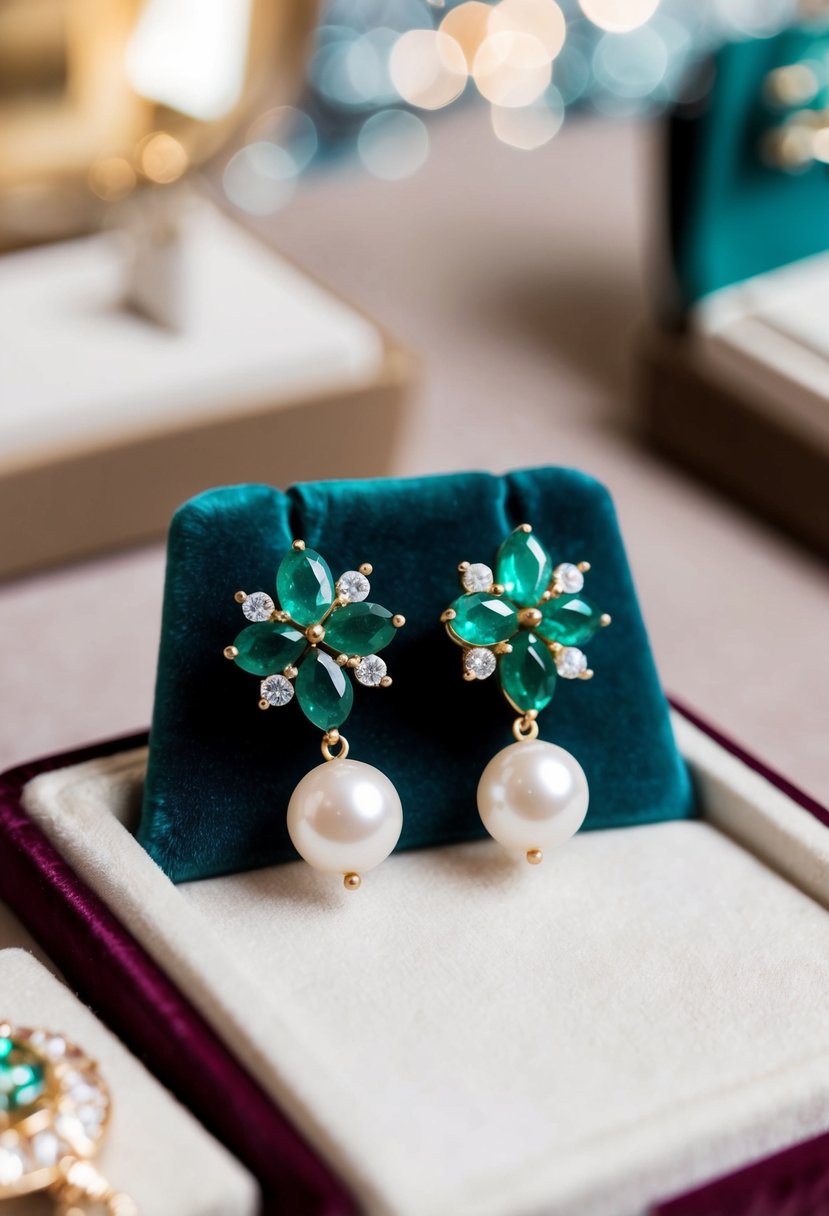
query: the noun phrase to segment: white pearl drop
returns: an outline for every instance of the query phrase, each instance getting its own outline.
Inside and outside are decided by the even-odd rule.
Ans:
[[[477,799],[480,816],[489,834],[506,848],[520,850],[542,849],[562,844],[576,832],[584,820],[588,807],[589,795],[587,779],[577,760],[562,747],[540,740],[526,740],[512,744],[495,755],[484,770],[478,786]]]
[[[400,837],[403,821],[402,806],[397,790],[386,775],[372,766],[356,760],[336,758],[312,769],[300,781],[293,792],[287,809],[287,827],[294,846],[307,863],[320,870],[337,874],[363,873],[375,867],[388,857]]]

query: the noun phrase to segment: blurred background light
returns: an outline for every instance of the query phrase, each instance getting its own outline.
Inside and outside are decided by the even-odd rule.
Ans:
[[[488,28],[493,34],[522,32],[536,38],[551,62],[563,48],[566,35],[566,21],[560,6],[552,0],[502,0],[492,8]]]
[[[583,12],[596,26],[603,30],[614,33],[629,32],[643,25],[652,17],[659,5],[659,0],[578,0]]]
[[[532,151],[549,142],[560,131],[564,118],[564,102],[555,86],[551,84],[540,99],[522,108],[491,106],[491,120],[494,133],[501,142],[520,150]]]
[[[522,31],[509,32],[504,31],[488,35],[482,43],[475,57],[472,76],[481,95],[492,103],[504,107],[524,106],[534,102],[550,84],[552,72],[550,59],[538,38]]]
[[[384,180],[395,181],[411,176],[426,162],[429,150],[429,135],[423,122],[412,113],[398,108],[379,112],[366,120],[359,133],[358,140],[358,151],[364,167],[373,175]]]
[[[294,193],[297,174],[296,164],[286,149],[271,143],[262,141],[247,145],[233,155],[226,166],[223,177],[224,190],[229,200],[240,209],[252,215],[262,216],[271,214],[286,204]]]
[[[182,177],[189,167],[189,158],[183,146],[175,137],[164,131],[157,131],[149,134],[140,141],[136,150],[136,161],[141,171],[149,181],[159,184],[170,184]]]
[[[206,122],[214,121],[228,114],[240,100],[245,82],[251,0],[146,0],[126,52],[127,75],[136,92],[181,113]]]
[[[427,123],[441,120],[430,113],[460,105],[489,103],[493,136],[508,146],[528,152],[545,147],[559,132],[567,110],[592,109],[608,115],[657,113],[680,99],[701,101],[712,80],[701,68],[710,50],[727,38],[771,35],[793,18],[795,0],[321,0],[320,19],[311,50],[305,96],[297,106],[269,110],[249,126],[244,143],[259,150],[228,162],[227,195],[246,199],[245,209],[275,210],[310,164],[327,164],[337,155],[353,151],[366,170],[390,182],[406,178],[419,168],[430,149]],[[98,190],[128,190],[128,175],[114,167],[96,170]],[[192,0],[171,0],[173,9]]]
[[[432,110],[448,105],[458,97],[466,86],[468,75],[465,55],[457,41],[444,31],[424,30],[407,31],[397,40],[391,53],[389,67],[391,79],[401,98],[410,104],[420,108]]]

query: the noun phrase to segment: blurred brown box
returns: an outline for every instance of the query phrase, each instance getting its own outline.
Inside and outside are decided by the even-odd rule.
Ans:
[[[128,313],[97,311],[98,293],[110,293],[111,266],[94,264],[102,237],[9,255],[0,261],[0,434],[8,433],[0,447],[0,575],[5,576],[162,536],[177,504],[211,485],[249,481],[283,485],[300,480],[379,475],[390,471],[415,361],[390,335],[210,206],[187,224],[195,248],[191,251],[193,309],[199,334],[192,350],[176,355],[181,338]],[[47,308],[40,298],[53,282],[71,295]],[[94,382],[96,402],[89,407],[73,378]]]
[[[647,441],[660,453],[759,514],[823,556],[829,558],[829,445],[808,424],[808,413],[792,409],[793,399],[802,395],[801,387],[793,382],[787,390],[768,369],[764,391],[730,374],[709,359],[696,334],[664,332],[654,328],[641,337],[638,348],[637,384]],[[812,402],[816,417],[822,408],[829,423],[829,398]]]

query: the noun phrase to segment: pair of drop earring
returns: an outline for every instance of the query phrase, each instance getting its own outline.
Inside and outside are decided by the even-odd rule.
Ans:
[[[404,822],[400,796],[389,778],[371,765],[349,758],[349,744],[339,730],[353,706],[353,680],[369,688],[387,688],[392,682],[380,653],[406,623],[404,617],[368,600],[372,567],[367,563],[334,579],[325,558],[297,539],[277,569],[277,602],[264,591],[234,595],[249,623],[223,655],[260,679],[260,710],[286,706],[295,696],[306,718],[323,732],[321,746],[324,762],[303,776],[289,800],[286,825],[295,850],[314,868],[342,875],[347,890],[360,888],[361,875],[387,858],[398,842]],[[557,677],[588,680],[592,675],[581,647],[611,619],[581,595],[589,562],[554,564],[529,524],[521,524],[501,544],[492,567],[463,561],[458,568],[463,592],[440,617],[451,640],[462,649],[462,673],[466,681],[485,680],[497,672],[502,693],[517,715],[512,726],[515,741],[494,756],[483,771],[477,789],[477,806],[485,828],[494,839],[538,865],[545,849],[561,844],[578,830],[587,812],[589,794],[586,776],[578,761],[563,748],[539,739],[537,716],[551,700]]]

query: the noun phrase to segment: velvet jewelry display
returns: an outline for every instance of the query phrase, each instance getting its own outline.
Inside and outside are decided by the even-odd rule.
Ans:
[[[676,748],[610,497],[598,482],[575,470],[540,468],[498,476],[470,473],[413,479],[309,483],[282,491],[259,484],[210,490],[180,507],[171,524],[156,695],[139,840],[175,882],[296,860],[284,820],[292,791],[320,754],[299,713],[281,719],[277,731],[271,713],[261,713],[223,651],[234,629],[233,596],[240,587],[273,588],[277,569],[295,537],[338,558],[344,568],[368,561],[375,567],[371,593],[382,603],[394,603],[408,622],[395,644],[393,687],[367,698],[348,730],[354,752],[389,776],[401,797],[405,818],[398,849],[438,846],[486,835],[476,808],[476,781],[489,760],[512,737],[494,681],[477,687],[457,678],[457,661],[439,620],[451,594],[459,553],[492,554],[509,531],[530,518],[558,564],[570,554],[591,554],[591,589],[598,603],[613,605],[614,628],[601,631],[590,652],[603,678],[586,683],[559,713],[555,697],[539,725],[539,736],[577,755],[592,792],[584,829],[622,827],[692,816],[695,808],[688,774]]]

